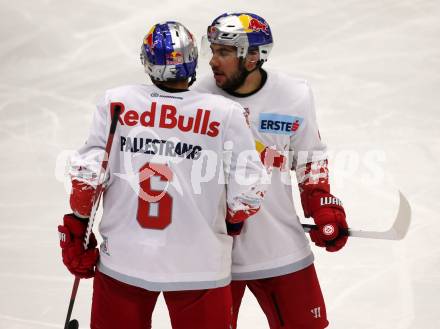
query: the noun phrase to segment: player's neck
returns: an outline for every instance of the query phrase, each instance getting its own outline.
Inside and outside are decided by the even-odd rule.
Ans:
[[[244,83],[239,88],[234,91],[237,94],[250,94],[257,90],[261,87],[262,81],[262,75],[260,70],[256,69],[247,76]]]
[[[178,81],[169,81],[157,83],[155,84],[160,88],[166,90],[186,91],[189,87],[189,84],[187,80],[182,80]]]

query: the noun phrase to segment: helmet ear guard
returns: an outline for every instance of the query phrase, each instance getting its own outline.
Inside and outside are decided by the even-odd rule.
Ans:
[[[259,50],[260,60],[263,60],[261,61],[266,62],[270,53],[271,50],[273,46],[273,44],[269,44],[271,45],[263,45],[259,46]]]

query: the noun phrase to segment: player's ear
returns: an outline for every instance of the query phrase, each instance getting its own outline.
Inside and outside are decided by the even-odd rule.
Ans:
[[[260,59],[259,52],[258,50],[249,50],[245,61],[245,66],[248,71],[252,71],[256,66],[258,63]]]

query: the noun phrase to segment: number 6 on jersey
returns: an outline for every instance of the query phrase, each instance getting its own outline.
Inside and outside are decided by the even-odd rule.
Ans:
[[[170,168],[165,164],[146,163],[140,170],[139,175],[140,187],[138,199],[138,206],[137,219],[141,227],[148,229],[164,229],[171,223],[171,219],[173,199],[166,191],[167,185],[173,180],[173,174]],[[152,183],[153,181],[160,182],[165,182],[165,188],[159,189],[152,189]],[[154,180],[151,178],[157,178]]]

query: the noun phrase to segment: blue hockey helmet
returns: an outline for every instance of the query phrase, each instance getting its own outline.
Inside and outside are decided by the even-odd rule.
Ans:
[[[178,22],[170,21],[163,23],[155,24],[146,35],[143,40],[140,57],[146,73],[150,76],[153,81],[170,81],[185,80],[189,78],[195,79],[198,55],[197,47],[195,39],[193,35],[185,26]]]
[[[229,14],[225,13],[216,18],[208,27],[207,36],[208,40],[210,43],[234,46],[237,48],[237,57],[246,57],[249,49],[258,49],[261,61],[266,61],[273,45],[273,40],[271,31],[268,23],[261,17],[255,14],[249,13],[235,13]]]

